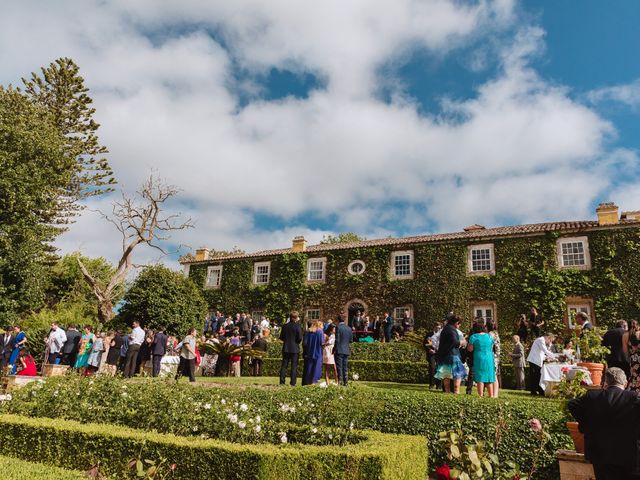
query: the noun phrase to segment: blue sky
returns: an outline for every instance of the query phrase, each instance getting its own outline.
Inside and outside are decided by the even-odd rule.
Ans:
[[[640,209],[639,169],[640,131],[640,62],[636,61],[640,38],[640,2],[485,0],[481,1],[407,0],[300,2],[247,0],[232,2],[61,2],[25,1],[8,6],[0,22],[0,83],[8,84],[60,56],[72,56],[80,66],[95,100],[102,138],[122,189],[130,193],[152,169],[182,189],[181,197],[170,207],[194,218],[197,228],[174,236],[173,246],[257,249],[287,246],[295,235],[303,234],[313,243],[326,234],[353,230],[370,238],[456,230],[474,222],[489,226],[563,219],[594,218],[597,203],[611,199],[627,210]],[[93,210],[108,210],[112,198],[93,199],[75,226],[58,240],[59,248],[114,258],[118,255],[117,237]],[[153,252],[141,253],[141,261],[153,259]]]

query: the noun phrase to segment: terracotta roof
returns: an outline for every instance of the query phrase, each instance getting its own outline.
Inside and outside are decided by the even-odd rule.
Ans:
[[[397,246],[428,243],[433,243],[460,240],[481,240],[485,239],[515,236],[539,235],[549,232],[572,232],[597,229],[609,229],[627,226],[640,226],[640,220],[632,220],[622,219],[618,225],[611,225],[599,226],[598,221],[592,220],[553,222],[468,230],[459,232],[425,235],[397,238],[387,238],[335,244],[323,244],[311,245],[306,248],[305,253],[318,253],[330,251],[375,246]],[[266,250],[249,253],[239,254],[220,257],[213,257],[202,261],[188,260],[180,263],[187,264],[208,263],[214,261],[275,256],[294,252],[291,247],[280,249]]]

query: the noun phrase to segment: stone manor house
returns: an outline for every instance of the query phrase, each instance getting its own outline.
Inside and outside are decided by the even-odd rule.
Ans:
[[[181,259],[185,273],[201,285],[210,308],[229,315],[241,311],[250,312],[254,318],[264,315],[280,322],[291,309],[298,309],[306,320],[332,318],[340,313],[351,317],[359,310],[372,319],[387,312],[398,319],[408,309],[417,326],[430,326],[452,309],[467,319],[480,316],[508,326],[514,325],[520,313],[526,313],[532,305],[538,307],[544,318],[555,321],[556,331],[562,325],[570,328],[575,313],[581,311],[589,315],[595,325],[612,323],[619,318],[640,318],[640,211],[622,212],[611,202],[597,207],[595,220],[565,221],[490,228],[475,224],[460,232],[359,241],[350,243],[308,245],[303,237],[295,237],[290,248],[217,256],[213,256],[207,248],[199,248],[194,255]]]

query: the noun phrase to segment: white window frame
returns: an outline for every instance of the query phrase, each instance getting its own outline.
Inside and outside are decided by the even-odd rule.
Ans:
[[[479,245],[469,245],[467,249],[467,273],[471,275],[495,275],[495,263],[494,244],[481,244]],[[480,250],[489,250],[489,262],[490,270],[475,270],[473,263],[473,253]]]
[[[216,265],[207,267],[207,274],[205,280],[205,288],[211,288],[216,289],[220,288],[222,279],[223,265]],[[210,284],[211,272],[218,271],[218,279],[217,284]]]
[[[409,318],[414,318],[413,311],[413,305],[403,305],[405,306],[400,306],[394,307],[393,312],[393,316],[394,322],[400,321],[404,318],[404,314],[408,309],[409,313]],[[397,312],[400,311],[400,315],[398,317]]]
[[[253,285],[265,285],[269,284],[270,279],[271,267],[271,261],[266,261],[264,262],[255,262],[254,264]],[[267,267],[267,273],[258,273],[258,269],[262,267]],[[266,275],[266,281],[258,281],[258,276],[261,275]]]
[[[251,318],[258,321],[259,322],[261,322],[262,318],[265,317],[264,312],[264,310],[252,310],[251,313]]]
[[[326,273],[327,261],[326,257],[318,257],[314,258],[309,258],[307,261],[307,271],[306,276],[307,282],[318,283],[325,282],[326,278]],[[312,271],[311,268],[312,263],[316,263],[321,261],[322,265],[322,269],[320,270],[321,274],[321,278],[311,278]],[[316,274],[319,270],[313,270]]]
[[[414,254],[413,250],[408,250],[406,251],[396,251],[392,252],[390,260],[390,275],[392,279],[414,279]],[[408,274],[396,274],[396,258],[402,256],[409,256],[409,270],[410,270]]]
[[[471,304],[471,310],[473,319],[478,318],[477,313],[478,310],[481,310],[483,314],[481,317],[486,321],[491,320],[497,325],[496,310],[496,306],[494,302],[477,302]],[[487,310],[491,312],[491,317],[489,318],[486,314]]]
[[[365,272],[366,268],[366,264],[364,261],[360,260],[353,260],[353,261],[349,263],[347,270],[349,274],[357,276],[357,275],[361,275]],[[356,265],[362,265],[362,270],[358,272],[354,271],[353,268]]]
[[[566,303],[567,323],[568,327],[572,330],[576,328],[575,317],[576,314],[581,311],[587,314],[589,319],[592,325],[595,325],[595,321],[593,313],[593,304],[592,300],[587,298],[583,299],[573,298],[575,299],[568,299]]]
[[[309,307],[305,309],[305,318],[304,316],[305,321],[312,321],[321,320],[322,316],[322,312],[320,308],[318,307]],[[317,318],[310,318],[310,312],[317,312]]]
[[[566,269],[587,270],[591,269],[591,262],[588,238],[587,236],[582,236],[578,237],[562,237],[557,240],[557,260],[558,268],[562,269]],[[562,249],[563,245],[570,243],[582,243],[584,259],[584,265],[565,265],[564,261],[564,257]]]

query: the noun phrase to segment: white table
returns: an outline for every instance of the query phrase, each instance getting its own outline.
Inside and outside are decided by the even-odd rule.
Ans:
[[[179,356],[172,356],[166,355],[162,357],[161,362],[159,376],[163,377],[166,376],[174,376],[177,370],[177,366],[179,363]],[[152,372],[152,361],[150,360],[145,363],[144,368],[145,373],[150,376]]]
[[[571,379],[575,375],[577,371],[581,371],[585,373],[584,381],[590,386],[592,383],[590,374],[587,369],[572,364],[564,363],[544,363],[541,372],[540,387],[545,391],[550,383],[558,383],[566,376]]]

